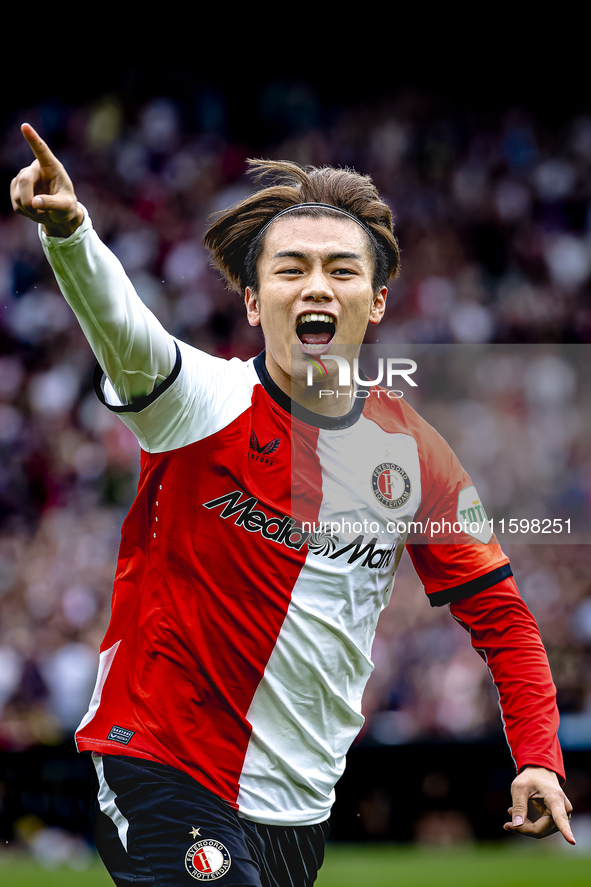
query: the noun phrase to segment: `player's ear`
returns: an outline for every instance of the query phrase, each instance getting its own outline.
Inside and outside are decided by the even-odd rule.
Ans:
[[[250,287],[246,287],[245,292],[245,304],[248,322],[252,326],[260,325],[260,317],[259,304],[253,289]]]
[[[388,290],[386,286],[384,286],[375,294],[370,311],[369,322],[373,324],[378,324],[382,319],[384,315],[386,307],[386,302]]]

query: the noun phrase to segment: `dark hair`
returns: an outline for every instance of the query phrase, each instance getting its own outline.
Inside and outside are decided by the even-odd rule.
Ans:
[[[350,169],[303,167],[290,161],[248,160],[249,172],[256,174],[256,183],[269,174],[273,179],[273,184],[258,191],[238,203],[219,213],[206,232],[203,243],[211,252],[211,263],[222,273],[230,288],[242,294],[246,287],[257,288],[257,266],[264,244],[265,236],[259,236],[267,224],[281,211],[302,203],[320,203],[329,204],[354,216],[370,231],[369,239],[374,262],[374,291],[387,284],[388,280],[397,275],[399,264],[399,249],[393,230],[392,214],[389,208],[381,199],[369,176],[363,176]],[[315,217],[344,217],[324,207],[301,207],[293,210],[289,215]]]

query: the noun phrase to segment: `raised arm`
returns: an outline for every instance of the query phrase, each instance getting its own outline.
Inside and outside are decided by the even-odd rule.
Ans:
[[[148,394],[171,373],[175,363],[176,351],[173,339],[139,298],[118,260],[99,239],[82,205],[78,203],[73,184],[63,165],[31,126],[25,123],[21,129],[36,158],[30,166],[22,169],[11,183],[11,199],[14,210],[42,226],[40,234],[45,253],[53,269],[62,293],[75,313],[99,363],[111,381],[122,403],[130,403]]]

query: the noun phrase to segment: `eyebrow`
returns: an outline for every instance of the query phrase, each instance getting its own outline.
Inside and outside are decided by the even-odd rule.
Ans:
[[[328,261],[331,261],[341,259],[356,259],[361,261],[361,256],[354,252],[335,252],[327,254],[324,258]],[[296,258],[304,260],[308,258],[308,255],[302,252],[294,250],[283,250],[276,253],[273,258],[280,258],[287,257]]]

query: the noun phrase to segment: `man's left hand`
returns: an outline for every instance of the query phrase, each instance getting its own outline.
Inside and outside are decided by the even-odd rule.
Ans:
[[[576,842],[569,823],[572,805],[560,787],[556,773],[541,767],[526,767],[512,783],[511,790],[513,805],[508,811],[512,818],[511,822],[505,823],[504,830],[515,831],[534,838],[542,838],[554,833],[560,831],[567,842],[574,845]],[[536,820],[528,819],[528,805],[532,805],[541,815]]]

